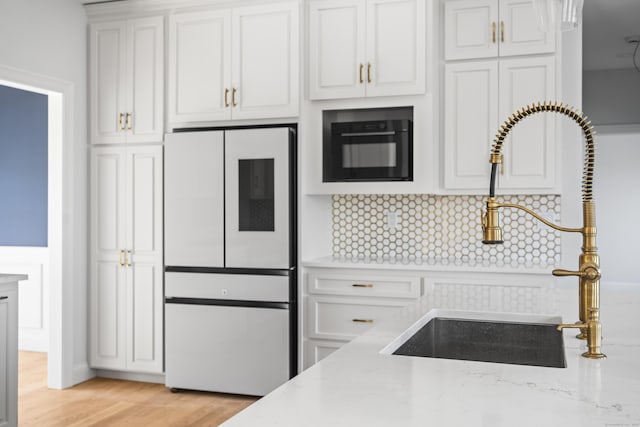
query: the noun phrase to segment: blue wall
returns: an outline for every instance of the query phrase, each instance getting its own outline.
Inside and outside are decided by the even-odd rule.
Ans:
[[[48,96],[0,85],[0,246],[47,246],[48,168]]]

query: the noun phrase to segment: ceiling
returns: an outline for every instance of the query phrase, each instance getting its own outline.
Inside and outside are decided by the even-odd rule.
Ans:
[[[583,19],[583,69],[589,71],[611,69],[633,68],[632,56],[636,45],[625,42],[624,38],[633,35],[640,35],[640,0],[584,0]],[[640,64],[640,48],[635,60]]]

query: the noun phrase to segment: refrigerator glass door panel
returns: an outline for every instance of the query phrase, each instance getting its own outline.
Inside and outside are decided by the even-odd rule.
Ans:
[[[175,304],[169,303],[165,305],[166,331],[166,386],[170,387],[252,395],[265,395],[289,379],[289,310],[277,309]]]
[[[226,229],[226,266],[242,268],[289,268],[289,128],[263,128],[226,131]]]
[[[165,142],[165,266],[224,267],[224,209],[222,201],[224,200],[224,134],[221,130],[211,132],[199,132],[166,134]]]

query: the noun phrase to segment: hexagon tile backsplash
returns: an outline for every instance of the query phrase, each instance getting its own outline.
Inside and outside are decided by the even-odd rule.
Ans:
[[[482,245],[481,212],[486,200],[485,196],[390,195],[389,195],[332,195],[332,235],[333,257],[388,261],[419,261],[437,259],[472,261],[487,261],[499,264],[519,264],[535,266],[548,266],[557,264],[560,259],[560,234],[519,210],[507,208],[501,210],[504,245]],[[524,196],[502,196],[502,201],[521,204],[530,208],[556,223],[560,217],[561,197],[556,195],[528,195]]]

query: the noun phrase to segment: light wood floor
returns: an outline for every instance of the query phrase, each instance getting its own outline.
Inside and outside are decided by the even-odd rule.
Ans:
[[[131,427],[155,426],[216,426],[254,402],[257,398],[245,396],[185,391],[171,393],[164,385],[97,378],[88,381],[65,390],[51,390],[47,388],[46,353],[20,352],[19,359],[19,426],[24,427],[34,426],[45,427],[125,426]]]

